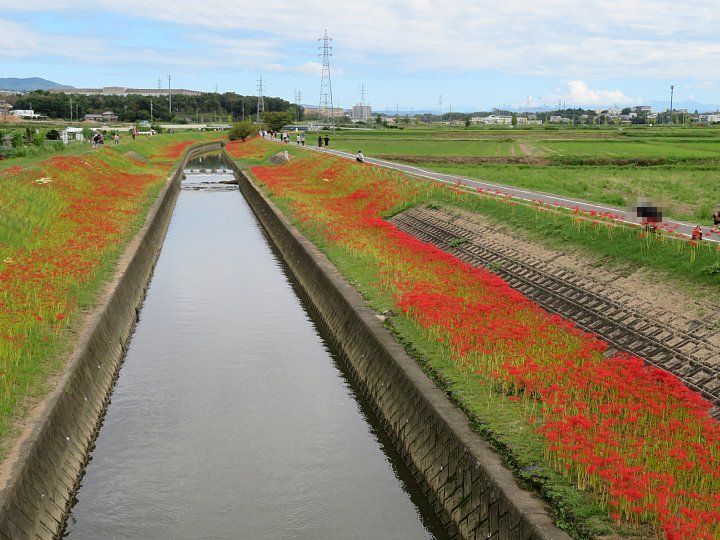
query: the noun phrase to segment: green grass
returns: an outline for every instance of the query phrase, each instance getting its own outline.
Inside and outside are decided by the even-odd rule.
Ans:
[[[145,139],[96,151],[87,151],[85,159],[106,174],[135,173],[151,176],[142,192],[116,211],[121,217],[115,223],[122,227],[117,238],[102,248],[93,245],[87,232],[84,237],[74,233],[80,225],[66,218],[72,201],[82,200],[83,194],[88,197],[85,210],[92,212],[99,198],[88,194],[93,190],[93,172],[56,168],[54,162],[34,160],[20,173],[0,174],[0,205],[4,212],[0,225],[0,272],[13,277],[0,292],[0,305],[10,308],[0,313],[0,369],[4,375],[0,382],[0,458],[5,453],[15,435],[16,422],[26,414],[31,399],[41,397],[50,389],[49,381],[64,365],[68,352],[76,341],[83,313],[94,306],[104,285],[114,272],[116,262],[124,247],[143,224],[148,210],[155,200],[170,170],[168,159],[161,152],[162,146],[186,140],[205,140],[218,134],[185,135],[175,134]],[[26,281],[10,270],[14,264],[22,264],[34,278]],[[66,256],[87,262],[87,273],[68,266]],[[42,187],[35,181],[44,176],[53,180]],[[124,155],[131,150],[144,161],[139,162]],[[84,247],[73,249],[71,240],[85,242]],[[67,318],[55,321],[58,312]]]
[[[529,129],[416,129],[364,131],[341,131],[331,137],[331,147],[354,152],[360,149],[369,157],[376,155],[407,157],[409,163],[419,162],[423,168],[620,207],[632,205],[638,197],[647,197],[666,209],[666,216],[707,225],[712,223],[712,213],[720,204],[720,129],[716,127],[663,127],[629,126],[588,129],[544,127]],[[494,158],[493,162],[466,163],[452,158]],[[507,157],[532,159],[529,163],[496,162]]]
[[[710,226],[712,212],[720,203],[720,168],[702,167],[658,167],[566,166],[502,165],[492,164],[470,165],[424,164],[421,167],[441,172],[450,173],[526,189],[540,191],[623,208],[629,206],[640,196],[648,197],[665,208],[668,216],[678,219],[692,221]]]
[[[643,531],[632,531],[614,522],[592,494],[577,489],[573,483],[554,471],[545,458],[543,441],[528,420],[529,412],[482,377],[461,370],[448,359],[447,353],[439,343],[429,340],[415,322],[401,313],[385,321],[387,327],[443,391],[466,412],[473,428],[499,452],[505,463],[525,486],[535,490],[551,503],[556,523],[577,538],[594,538],[604,535],[642,535]],[[541,215],[534,209],[509,205],[501,201],[439,188],[420,190],[419,198],[407,203],[413,204],[420,200],[423,204],[481,212],[495,220],[512,223],[542,237],[546,234],[559,236],[566,244],[596,252],[599,246],[608,244],[606,234],[573,225],[571,217],[566,215],[557,216]],[[326,254],[375,311],[380,312],[395,308],[395,301],[390,292],[379,287],[376,277],[382,270],[374,258],[349,250],[339,243],[327,243],[323,231],[294,218],[290,201],[270,194],[265,190],[297,227]],[[663,263],[666,245],[651,246],[651,251],[642,248],[642,241],[633,234],[625,235],[615,232],[612,249],[603,251],[609,257],[625,260],[630,251],[635,252],[634,264],[643,258],[643,253],[652,255],[644,261],[666,271],[686,272],[688,265],[686,256],[681,256],[677,267]],[[719,278],[710,280],[695,267],[695,275],[705,283],[718,283]],[[240,162],[244,168],[258,164],[258,160]]]

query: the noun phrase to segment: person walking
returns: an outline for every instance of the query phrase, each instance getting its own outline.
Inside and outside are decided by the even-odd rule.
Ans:
[[[321,135],[319,135],[318,138],[318,147],[322,147],[323,145],[323,140]]]
[[[120,138],[119,134],[117,133],[116,132],[113,138],[115,145],[119,144]]]
[[[713,213],[713,228],[717,230],[720,229],[720,209]]]
[[[301,146],[305,147],[305,135],[303,134],[301,134],[300,137]]]
[[[364,156],[363,154],[359,149],[356,156],[356,162],[360,163],[364,163]]]
[[[329,144],[330,140],[328,135],[325,135],[324,142],[325,146],[328,147],[329,147]]]

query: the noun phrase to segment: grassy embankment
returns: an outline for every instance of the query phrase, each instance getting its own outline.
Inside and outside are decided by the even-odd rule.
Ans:
[[[702,282],[711,279],[689,263],[688,253],[678,253],[676,244],[648,240],[589,222],[578,224],[573,216],[557,215],[414,180],[378,169],[358,167],[340,160],[305,156],[290,148],[300,157],[284,167],[252,169],[266,189],[297,226],[320,246],[377,311],[392,309],[400,314],[389,321],[390,328],[456,402],[466,410],[476,430],[485,436],[504,456],[508,465],[518,476],[552,502],[558,523],[582,539],[612,533],[647,536],[654,527],[674,527],[650,490],[632,504],[612,480],[625,466],[606,467],[607,481],[597,478],[597,472],[575,463],[570,454],[556,455],[562,445],[549,444],[544,430],[568,402],[566,392],[582,400],[591,394],[582,384],[584,367],[591,378],[599,373],[607,379],[592,382],[591,409],[604,401],[601,396],[617,383],[617,373],[600,370],[605,361],[589,352],[590,364],[578,364],[577,335],[570,332],[549,355],[567,356],[562,370],[550,361],[549,379],[554,382],[542,390],[528,391],[532,378],[523,381],[520,386],[507,384],[508,369],[526,370],[525,358],[533,358],[532,366],[543,365],[555,332],[538,320],[528,326],[527,313],[515,312],[511,293],[502,303],[496,300],[506,294],[487,274],[476,274],[430,249],[417,245],[382,225],[374,216],[386,216],[418,204],[442,204],[468,207],[495,217],[547,227],[572,242],[611,246],[611,250],[636,253],[639,262],[676,273],[674,265],[662,266],[670,257]],[[611,389],[608,407],[620,405],[618,410],[603,409],[593,418],[602,437],[623,448],[621,463],[632,463],[648,474],[676,474],[682,484],[689,478],[672,460],[658,459],[657,449],[644,451],[638,460],[635,434],[648,426],[638,426],[636,418],[625,417],[629,411],[639,411],[652,400],[655,412],[665,407],[654,402],[684,390],[677,380],[674,392],[657,388],[628,405]],[[263,162],[268,153],[265,141],[256,141],[231,149],[246,167]],[[673,436],[653,411],[642,419],[657,428],[653,445]],[[648,373],[640,370],[630,385],[630,393],[647,381]],[[548,331],[529,343],[529,350],[515,350],[541,327]],[[717,260],[714,253],[697,252],[695,264],[708,257],[702,264]],[[673,403],[668,410],[678,412],[694,405]],[[711,462],[698,458],[690,467],[712,466]],[[712,424],[708,446],[718,450]],[[629,367],[618,358],[615,370]],[[538,395],[556,403],[550,409]],[[682,438],[670,444],[685,445],[689,441]],[[585,446],[603,452],[586,440]]]
[[[391,130],[371,132],[340,132],[333,138],[332,147],[354,152],[361,148],[368,156],[379,155],[416,164],[429,169],[621,207],[631,204],[640,196],[646,196],[666,207],[668,216],[710,225],[712,211],[720,206],[720,130],[713,128],[683,128],[669,129],[624,127],[592,130],[567,129],[549,130],[472,129],[468,130]]]
[[[0,164],[0,272],[0,456],[4,453],[14,434],[13,427],[35,400],[49,390],[48,382],[63,365],[66,353],[76,337],[74,331],[82,319],[82,313],[96,302],[98,293],[111,274],[121,250],[143,223],[147,212],[165,181],[173,163],[180,157],[185,146],[196,141],[218,138],[218,134],[175,134],[141,139],[119,145],[109,145],[100,150],[75,151],[43,160],[39,158],[24,160],[24,166]]]

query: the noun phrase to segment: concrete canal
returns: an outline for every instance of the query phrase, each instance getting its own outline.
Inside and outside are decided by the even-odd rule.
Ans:
[[[217,156],[189,163],[187,174],[160,257],[101,430],[66,526],[67,538],[443,538],[444,531],[399,456],[344,371],[344,366],[309,315],[294,285],[236,186],[217,183],[233,179],[230,175],[199,173],[198,169],[224,169]]]

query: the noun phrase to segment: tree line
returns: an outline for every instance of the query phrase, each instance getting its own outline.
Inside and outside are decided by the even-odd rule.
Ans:
[[[172,95],[172,114],[171,116],[168,96],[155,96],[149,97],[137,95],[120,96],[116,95],[75,95],[42,91],[35,91],[18,96],[14,105],[14,109],[32,109],[37,113],[53,118],[67,120],[83,118],[85,114],[111,111],[118,115],[120,121],[133,122],[151,119],[151,105],[153,121],[191,122],[196,121],[234,121],[256,117],[258,100],[257,96],[244,96],[232,92],[220,93],[203,93],[199,95]],[[291,112],[294,117],[302,117],[303,109],[279,97],[264,97],[265,110],[271,112]]]

